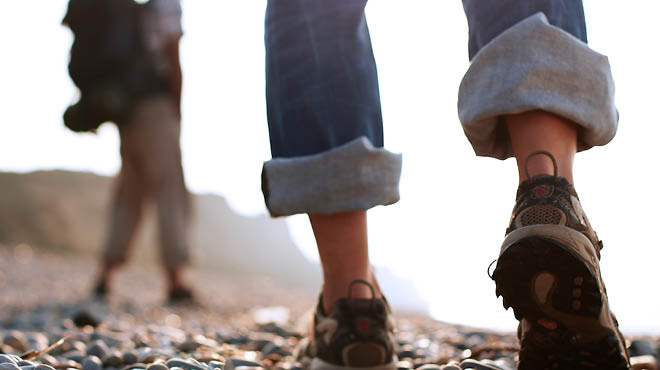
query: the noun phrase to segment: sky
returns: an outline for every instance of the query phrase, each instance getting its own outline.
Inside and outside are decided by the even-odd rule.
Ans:
[[[370,1],[367,12],[379,73],[387,149],[404,154],[400,202],[393,206],[376,208],[369,212],[370,250],[373,263],[413,282],[423,299],[420,303],[439,320],[476,326],[509,329],[516,328],[512,313],[503,310],[485,270],[497,256],[510,215],[517,185],[515,162],[475,157],[459,123],[456,111],[457,87],[468,66],[466,23],[460,1],[408,0],[406,2]],[[591,221],[605,245],[601,264],[612,307],[625,332],[660,332],[659,243],[655,235],[660,205],[658,176],[660,121],[656,112],[659,82],[656,14],[660,13],[659,1],[639,0],[633,3],[609,0],[585,0],[590,47],[609,57],[615,79],[620,120],[617,136],[609,145],[578,154],[575,164],[575,185]],[[266,214],[260,189],[261,164],[270,158],[265,108],[263,28],[265,0],[235,1],[183,1],[185,35],[180,45],[184,76],[182,150],[187,184],[192,191],[221,194],[237,212],[247,215]],[[4,47],[0,62],[0,106],[4,114],[0,124],[0,170],[25,172],[37,169],[65,168],[114,175],[120,167],[117,129],[108,123],[96,135],[69,133],[61,121],[61,114],[76,98],[76,91],[67,74],[68,52],[73,37],[60,23],[66,8],[66,0],[39,0],[6,2],[0,15],[0,32]],[[308,221],[303,215],[287,218],[293,237],[307,257],[318,260]]]

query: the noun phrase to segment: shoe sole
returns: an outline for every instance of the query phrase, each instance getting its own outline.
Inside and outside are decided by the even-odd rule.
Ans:
[[[361,367],[341,366],[326,362],[318,358],[314,358],[311,362],[309,370],[395,370],[398,368],[396,360],[386,364],[375,366],[365,367]]]
[[[553,363],[569,363],[572,370],[593,369],[593,365],[579,358],[580,352],[601,354],[607,365],[597,367],[602,370],[623,370],[628,368],[623,341],[610,313],[607,303],[607,298],[598,267],[598,257],[590,241],[582,234],[567,227],[555,225],[532,225],[515,230],[509,234],[505,240],[493,277],[496,283],[496,294],[503,297],[504,308],[513,308],[515,317],[519,320],[525,319],[532,324],[531,333],[527,335],[521,347],[519,370],[524,370],[552,368]]]

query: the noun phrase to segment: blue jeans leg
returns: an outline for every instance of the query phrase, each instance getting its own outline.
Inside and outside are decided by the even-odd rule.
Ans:
[[[463,5],[468,22],[469,30],[469,58],[472,59],[478,51],[496,37],[517,23],[537,13],[543,13],[550,24],[566,31],[587,44],[586,24],[582,0],[492,0],[488,1],[480,0],[463,0]]]
[[[272,154],[273,158],[285,158],[309,155],[323,152],[364,136],[376,147],[383,147],[383,132],[377,72],[364,10],[367,0],[268,0],[266,19],[266,79],[267,111]]]
[[[618,114],[614,102],[614,83],[607,58],[588,47],[583,7],[581,0],[462,0],[469,27],[469,55],[471,63],[459,87],[458,112],[465,134],[478,155],[505,159],[513,155],[506,126],[501,121],[502,116],[540,109],[555,114],[575,123],[578,127],[578,151],[608,143],[615,135],[618,123]]]
[[[272,216],[282,216],[300,213],[334,213],[368,209],[377,205],[391,204],[399,200],[398,187],[401,169],[401,156],[387,152],[383,147],[383,131],[377,73],[364,11],[367,0],[268,0],[266,19],[266,84],[268,121],[273,159],[263,164],[262,187],[267,206]]]

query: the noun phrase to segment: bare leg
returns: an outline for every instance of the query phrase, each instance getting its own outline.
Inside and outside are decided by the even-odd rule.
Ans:
[[[328,215],[310,214],[309,216],[316,239],[324,276],[323,295],[324,310],[328,314],[336,301],[347,296],[349,284],[356,279],[364,280],[376,287],[376,283],[371,271],[368,252],[367,223],[366,211],[355,211]],[[371,297],[370,289],[362,284],[358,284],[353,287],[352,295],[356,298],[367,298]]]
[[[539,110],[535,110],[513,115],[508,115],[504,117],[512,144],[513,152],[518,164],[520,182],[526,179],[525,161],[532,152],[539,150],[546,150],[554,156],[558,163],[558,175],[573,183],[573,177],[572,170],[574,157],[577,151],[577,126],[572,122],[551,113]],[[538,155],[529,158],[528,169],[530,176],[553,173],[553,165],[551,159],[542,155]]]

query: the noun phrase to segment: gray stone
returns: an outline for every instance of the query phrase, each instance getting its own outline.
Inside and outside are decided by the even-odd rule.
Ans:
[[[104,359],[108,353],[109,349],[107,345],[101,340],[96,340],[90,344],[87,348],[86,352],[88,356],[95,356],[100,359]]]
[[[101,360],[96,356],[87,356],[82,362],[82,370],[101,370],[103,369]]]
[[[146,369],[148,365],[143,363],[136,363],[123,367],[122,370],[128,370],[137,369],[141,370]]]
[[[0,353],[9,354],[15,352],[15,350],[10,346],[4,344],[0,342]]]
[[[7,363],[15,364],[16,362],[13,357],[10,356],[5,354],[0,354],[0,364]]]
[[[155,351],[151,348],[148,347],[138,348],[136,354],[137,354],[138,362],[143,363],[150,363],[154,361],[158,355],[158,352]]]
[[[183,369],[184,370],[207,370],[206,368],[202,366],[186,360],[179,358],[173,358],[169,360],[168,360],[166,364],[171,370],[174,367],[178,367]]]
[[[3,339],[3,343],[11,347],[19,352],[26,352],[28,349],[28,342],[26,336],[22,333],[18,331],[14,330],[6,334]]]
[[[425,364],[415,368],[417,369],[415,370],[436,370],[443,369],[440,365],[434,364]],[[453,368],[448,368],[451,369]]]
[[[136,353],[133,351],[127,351],[129,352],[125,352],[122,356],[122,362],[127,365],[130,365],[138,362],[138,358]]]
[[[77,350],[73,350],[62,354],[62,357],[66,358],[66,359],[74,361],[79,363],[83,363],[82,362],[86,356],[87,355],[83,352]]]
[[[20,370],[21,368],[15,363],[4,363],[0,364],[0,370]]]
[[[57,362],[56,358],[48,354],[45,353],[40,355],[37,359],[37,361],[42,363],[43,364],[51,367],[57,363]],[[44,369],[36,369],[39,370],[46,370]]]
[[[196,359],[194,358],[189,358],[187,361],[193,364],[203,367],[205,366]]]
[[[224,366],[224,363],[219,361],[210,361],[208,364],[208,369],[211,370],[219,369],[223,370]]]
[[[103,360],[103,363],[104,367],[118,367],[122,365],[122,358],[120,352],[115,352],[117,353],[111,353],[106,356]]]
[[[255,362],[242,359],[234,358],[229,358],[231,359],[227,360],[223,369],[224,370],[234,370],[239,367],[261,367],[261,365]],[[248,370],[246,369],[241,369],[244,370]]]
[[[28,346],[33,349],[39,350],[43,350],[47,348],[48,346],[48,339],[45,334],[39,333],[32,333],[34,334],[30,334],[27,338],[28,342]]]
[[[55,368],[51,366],[42,364],[35,366],[34,370],[55,370]]]
[[[87,349],[87,345],[83,341],[77,340],[75,340],[70,343],[70,344],[74,350],[77,350],[81,352],[86,353]]]
[[[178,345],[178,349],[183,352],[193,352],[203,345],[203,344],[193,340],[188,340],[183,342]]]
[[[628,349],[630,357],[634,357],[648,355],[655,355],[655,350],[650,342],[642,340],[633,340],[630,345]]]
[[[462,362],[460,366],[464,369],[485,370],[507,370],[509,369],[504,369],[492,361],[486,360],[479,361],[471,359],[467,359]]]
[[[169,369],[165,364],[158,363],[154,364],[148,365],[146,369],[149,370],[169,370]]]
[[[451,364],[453,365],[444,365],[440,366],[440,369],[443,370],[461,370],[463,369],[459,366],[455,365]]]

